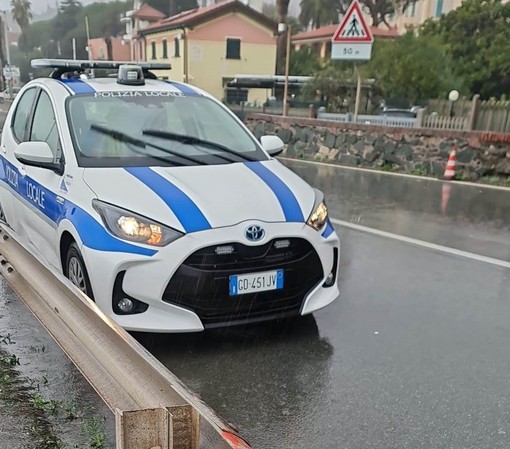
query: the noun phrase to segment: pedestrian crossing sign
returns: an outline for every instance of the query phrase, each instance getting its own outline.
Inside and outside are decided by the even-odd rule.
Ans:
[[[373,36],[368,26],[362,13],[360,5],[357,0],[353,0],[346,12],[333,36],[332,41],[334,43],[352,44],[359,43],[371,44],[373,41]]]

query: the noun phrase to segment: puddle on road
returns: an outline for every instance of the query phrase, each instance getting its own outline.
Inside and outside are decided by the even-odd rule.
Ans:
[[[15,367],[19,374],[19,378],[23,380],[24,387],[31,387],[32,396],[39,393],[41,400],[58,402],[45,405],[41,402],[38,407],[47,409],[44,416],[53,428],[53,433],[72,447],[87,448],[92,437],[100,434],[104,428],[106,448],[115,448],[115,428],[113,415],[99,397],[37,320],[10,288],[2,277],[0,277],[0,335],[5,336],[10,334],[10,340],[1,344],[4,351],[15,355],[20,363]],[[23,422],[19,421],[19,428],[8,430],[12,432],[23,432]],[[18,407],[27,407],[20,402]],[[4,448],[3,443],[0,441],[0,448]],[[0,417],[3,410],[0,406]],[[56,413],[51,410],[55,407]]]

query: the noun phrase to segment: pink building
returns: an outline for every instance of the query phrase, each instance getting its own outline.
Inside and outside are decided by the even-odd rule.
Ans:
[[[94,60],[105,60],[128,61],[131,59],[131,51],[129,42],[124,41],[121,37],[112,37],[108,38],[98,38],[90,39],[89,43],[90,49],[90,57]]]

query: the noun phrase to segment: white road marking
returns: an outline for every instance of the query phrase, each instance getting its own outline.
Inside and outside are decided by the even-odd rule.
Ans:
[[[499,190],[510,191],[510,187],[495,185],[462,181],[448,181],[431,177],[407,174],[405,173],[391,172],[380,170],[367,168],[346,166],[333,163],[329,163],[284,157],[278,157],[279,160],[292,161],[301,163],[332,167],[334,168],[341,169],[373,173],[384,175],[395,176],[406,178],[411,178],[417,180],[429,181],[434,182],[451,183],[451,184],[490,189]]]
[[[332,222],[346,228],[368,233],[382,237],[388,238],[399,241],[448,254],[458,256],[477,261],[492,264],[501,267],[510,269],[510,262],[461,250],[408,237],[356,224],[332,218],[331,221]]]

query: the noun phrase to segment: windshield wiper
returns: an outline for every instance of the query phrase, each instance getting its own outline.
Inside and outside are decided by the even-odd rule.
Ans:
[[[246,156],[227,147],[221,144],[196,137],[184,135],[167,131],[158,130],[154,129],[144,129],[141,134],[145,135],[178,141],[186,144],[207,146],[213,149],[219,150],[236,156],[247,161],[256,161],[256,160]],[[226,159],[232,162],[236,162],[229,159]],[[222,155],[214,155],[220,157]]]
[[[103,134],[110,136],[114,139],[129,144],[142,147],[146,147],[149,146],[171,155],[175,156],[193,163],[201,165],[206,165],[206,163],[198,159],[189,156],[183,155],[179,153],[146,141],[136,138],[125,133],[99,124],[94,123],[89,127],[92,129]],[[186,164],[176,162],[160,157],[146,154],[140,151],[131,150],[135,152],[159,160],[166,162],[175,163],[173,164],[182,166]]]

